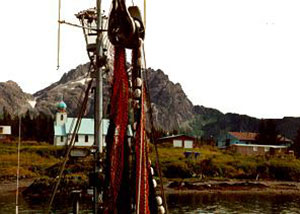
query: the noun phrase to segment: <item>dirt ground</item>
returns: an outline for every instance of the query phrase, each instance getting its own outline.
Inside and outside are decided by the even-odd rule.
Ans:
[[[13,192],[15,192],[17,188],[16,189],[17,182],[15,181],[1,181],[0,184],[0,193],[3,194]],[[33,183],[34,179],[21,179],[19,183],[19,190],[20,192],[26,188],[31,184]]]

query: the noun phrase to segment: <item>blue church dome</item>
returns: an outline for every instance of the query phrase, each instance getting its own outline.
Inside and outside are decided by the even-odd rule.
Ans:
[[[67,106],[65,102],[62,101],[58,103],[56,107],[59,109],[61,109],[65,110],[67,107]]]

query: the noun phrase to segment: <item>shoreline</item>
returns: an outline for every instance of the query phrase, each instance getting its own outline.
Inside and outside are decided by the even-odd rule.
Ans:
[[[284,195],[300,195],[300,182],[282,181],[251,181],[243,180],[241,181],[216,181],[194,182],[183,182],[174,184],[172,182],[167,185],[164,185],[165,193],[168,194],[260,194],[265,195],[269,194]]]
[[[269,194],[284,195],[300,195],[300,182],[282,181],[252,181],[243,180],[239,181],[216,181],[194,182],[182,182],[174,186],[174,182],[170,182],[164,186],[164,190],[166,194],[260,194],[265,195]],[[16,191],[16,181],[7,180],[0,182],[0,193],[4,195],[12,193]],[[28,187],[33,183],[35,179],[21,179],[19,185],[19,189],[20,193]]]
[[[221,195],[221,194],[226,195],[242,195],[247,194],[247,195],[251,194],[256,195],[296,195],[300,196],[300,191],[298,190],[276,190],[272,189],[264,190],[255,189],[247,190],[203,190],[199,191],[191,190],[177,190],[166,188],[165,190],[165,194],[169,195],[178,194],[184,194],[188,195],[193,194],[208,194],[212,195],[216,194]]]

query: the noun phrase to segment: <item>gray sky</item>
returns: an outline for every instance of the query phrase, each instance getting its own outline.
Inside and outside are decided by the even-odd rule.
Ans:
[[[263,118],[279,118],[285,116],[300,116],[300,101],[298,97],[300,86],[299,82],[300,60],[300,0],[152,0],[147,2],[147,31],[145,44],[146,48],[147,66],[156,69],[161,68],[174,83],[180,83],[188,97],[193,103],[219,109],[223,112],[233,112]],[[88,61],[86,54],[82,30],[63,25],[61,36],[62,40],[61,51],[61,69],[56,71],[56,55],[58,0],[27,0],[21,1],[1,1],[0,5],[2,10],[0,14],[2,25],[0,44],[1,52],[1,72],[0,81],[14,80],[21,86],[24,91],[32,93],[43,88],[56,81],[66,72],[75,67]],[[79,11],[94,5],[95,0],[62,0],[62,19],[77,23],[74,14]],[[104,0],[105,10],[109,10],[110,1]],[[143,1],[133,1],[137,4]]]

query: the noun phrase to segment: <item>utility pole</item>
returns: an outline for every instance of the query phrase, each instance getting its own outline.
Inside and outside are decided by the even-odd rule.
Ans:
[[[101,4],[101,0],[97,0],[97,6],[96,4],[97,12],[97,47],[95,56],[96,56],[95,70],[94,71],[96,76],[95,81],[96,81],[95,102],[95,122],[94,139],[94,143],[96,148],[95,159],[96,163],[95,164],[95,174],[96,176],[94,190],[94,213],[96,214],[98,213],[99,193],[100,193],[99,189],[99,185],[97,185],[97,179],[100,172],[100,158],[103,152],[103,148],[102,135],[103,137],[102,129],[103,107],[103,90],[102,69],[103,57],[102,34],[102,23]]]

